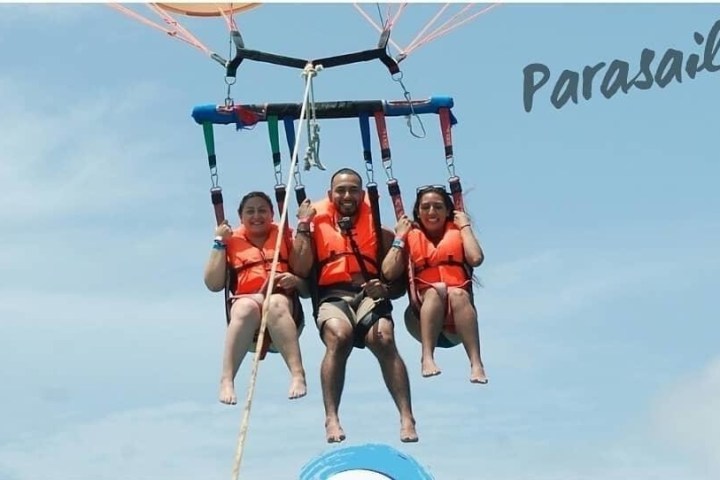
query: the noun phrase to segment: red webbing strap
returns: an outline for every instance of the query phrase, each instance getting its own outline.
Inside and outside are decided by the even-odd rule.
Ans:
[[[456,210],[464,211],[464,204],[462,194],[462,189],[459,177],[454,174],[454,154],[453,150],[451,126],[450,116],[450,112],[449,108],[444,107],[439,109],[440,123],[444,146],[444,150],[447,166],[450,173],[449,184]]]
[[[391,152],[389,142],[389,138],[386,125],[385,116],[383,111],[374,111],[374,117],[376,124],[377,133],[378,133],[379,144],[381,148],[381,157],[383,162],[390,161],[391,157]]]
[[[460,211],[465,211],[464,206],[464,202],[462,192],[462,188],[459,177],[455,176],[449,179],[449,185],[455,208],[455,210]]]
[[[439,112],[441,128],[445,150],[445,155],[446,159],[451,159],[453,156],[452,135],[451,132],[450,111],[447,107],[443,107],[439,109]]]
[[[399,220],[405,213],[399,185],[398,181],[395,179],[391,179],[387,181],[388,192],[391,198],[395,214],[396,220]]]
[[[391,198],[396,219],[399,220],[405,213],[399,183],[392,174],[392,162],[391,151],[385,116],[383,111],[376,111],[374,114],[378,136],[379,144],[381,148],[381,156],[384,168],[388,174],[389,178],[387,182],[388,192]],[[408,278],[408,294],[410,303],[414,309],[419,311],[420,305],[415,287],[414,276],[410,257],[408,260],[407,268]]]
[[[223,201],[222,188],[218,186],[210,189],[211,195],[211,201],[213,205],[216,220],[216,224],[218,225],[222,224],[225,220]]]
[[[388,174],[389,178],[387,182],[388,192],[391,198],[396,218],[396,220],[405,214],[399,183],[392,175],[391,166],[392,162],[391,151],[385,116],[383,111],[376,111],[374,114],[379,143],[381,150],[381,157],[384,168]]]

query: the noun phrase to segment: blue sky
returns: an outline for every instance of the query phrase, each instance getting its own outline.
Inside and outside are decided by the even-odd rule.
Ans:
[[[716,413],[720,389],[717,310],[720,226],[715,135],[718,73],[701,72],[695,79],[604,99],[596,88],[591,100],[557,109],[548,103],[550,84],[541,90],[531,114],[523,111],[523,67],[535,61],[549,66],[555,80],[561,71],[623,58],[636,71],[643,48],[701,53],[692,36],[696,31],[706,35],[720,14],[716,5],[505,5],[414,53],[402,64],[405,84],[415,98],[452,94],[459,123],[453,131],[457,170],[469,191],[466,200],[486,254],[476,295],[489,386],[469,385],[467,358],[462,350],[439,351],[440,377],[421,379],[418,345],[398,323],[398,344],[410,371],[420,443],[400,445],[396,412],[370,353],[357,350],[351,357],[341,416],[350,444],[387,443],[412,455],[439,480],[616,480],[708,480],[720,477],[720,419]],[[202,269],[211,244],[214,220],[208,194],[210,184],[201,130],[189,116],[194,105],[224,101],[223,69],[200,53],[102,5],[2,5],[0,19],[0,132],[0,272],[0,412],[0,479],[9,480],[197,479],[230,477],[251,363],[246,361],[237,379],[240,406],[231,409],[216,402],[224,327],[222,299],[202,286]],[[300,341],[309,378],[309,396],[293,403],[285,399],[288,378],[282,361],[275,356],[261,364],[240,478],[295,479],[303,464],[325,450],[318,368],[323,349],[311,320]],[[349,5],[267,5],[237,18],[248,47],[302,57],[317,57],[366,48],[378,41],[374,29]],[[216,130],[220,176],[229,215],[243,192],[274,186],[266,129],[263,124],[254,131]],[[447,180],[436,118],[425,117],[426,139],[413,138],[400,117],[389,122],[396,174],[407,194],[420,185]],[[402,91],[378,62],[322,71],[315,83],[316,99],[402,99]],[[304,88],[299,71],[250,62],[243,65],[233,92],[236,102],[300,102]],[[329,171],[303,172],[303,181],[313,197],[324,196],[330,172],[345,165],[363,169],[360,137],[355,120],[322,123],[321,156]],[[393,35],[404,46],[438,7],[415,5],[406,11]],[[226,31],[221,21],[182,21],[207,44],[226,54]],[[393,227],[391,206],[384,201],[384,223]]]

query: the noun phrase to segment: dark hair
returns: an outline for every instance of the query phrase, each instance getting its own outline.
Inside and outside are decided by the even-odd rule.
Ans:
[[[268,203],[271,213],[274,214],[274,210],[273,206],[272,201],[269,196],[265,193],[260,191],[251,191],[244,196],[241,200],[238,209],[238,214],[242,216],[242,211],[247,201],[253,198],[260,198],[264,200]]]
[[[331,186],[334,181],[336,177],[343,174],[347,174],[356,176],[359,180],[361,189],[363,185],[363,180],[360,174],[356,171],[350,168],[345,167],[347,168],[342,168],[336,171],[332,176],[330,182]]]
[[[448,212],[446,222],[454,220],[455,207],[451,197],[443,186],[429,186],[427,187],[422,187],[417,190],[417,194],[413,209],[413,218],[415,223],[424,231],[424,228],[420,222],[419,213],[419,207],[421,199],[426,193],[435,193],[440,195],[443,199],[444,204]]]

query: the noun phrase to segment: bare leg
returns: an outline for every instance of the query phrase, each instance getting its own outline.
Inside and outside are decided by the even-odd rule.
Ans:
[[[461,339],[470,361],[471,369],[470,382],[475,383],[484,384],[488,383],[488,381],[481,358],[477,317],[476,313],[471,304],[469,294],[464,290],[457,288],[451,288],[449,292],[449,298],[453,312],[457,332]]]
[[[267,327],[273,342],[285,360],[291,375],[291,383],[288,395],[290,399],[300,398],[306,395],[307,391],[305,373],[302,362],[298,338],[298,332],[292,314],[292,306],[288,298],[281,294],[274,294],[270,297],[267,320]]]
[[[407,369],[396,347],[392,323],[385,318],[381,318],[366,335],[366,343],[368,348],[377,358],[381,368],[384,381],[400,413],[401,425],[400,437],[402,442],[417,442],[418,438],[411,406],[411,397]]]
[[[233,303],[230,315],[231,319],[226,331],[225,348],[223,356],[223,363],[220,387],[219,399],[221,403],[232,405],[236,404],[237,400],[234,388],[234,379],[241,364],[252,343],[254,335],[260,324],[260,311],[257,303],[248,298],[239,298]]]
[[[323,340],[326,346],[326,352],[321,364],[321,382],[326,418],[325,423],[327,443],[341,443],[346,437],[339,420],[338,411],[344,385],[347,360],[353,348],[353,331],[350,322],[345,319],[332,318],[326,321],[323,332]]]
[[[421,362],[421,372],[423,377],[429,377],[439,375],[441,372],[434,359],[434,352],[442,327],[445,315],[444,306],[436,290],[431,287],[424,292],[420,314],[422,353]]]

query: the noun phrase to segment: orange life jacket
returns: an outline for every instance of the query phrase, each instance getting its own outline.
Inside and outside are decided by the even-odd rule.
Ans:
[[[243,225],[234,230],[232,236],[227,242],[227,255],[229,266],[234,270],[236,277],[235,295],[254,293],[261,293],[266,285],[269,278],[273,260],[275,246],[279,232],[279,227],[273,223],[270,227],[269,235],[261,248],[253,245],[247,237]],[[288,272],[289,246],[285,237],[281,244],[276,272]]]
[[[342,234],[338,225],[336,209],[330,200],[326,199],[313,205],[317,212],[313,220],[314,227],[313,238],[316,250],[318,269],[318,286],[325,286],[341,283],[352,283],[352,276],[363,271],[353,250],[349,235]],[[365,201],[361,203],[356,217],[356,221],[351,230],[352,237],[357,246],[365,265],[367,272],[374,278],[378,277],[379,269],[377,263],[377,240],[373,229],[371,209],[366,195]]]
[[[419,289],[425,286],[421,284],[442,282],[451,287],[464,286],[469,278],[468,267],[465,261],[463,243],[460,230],[453,224],[448,222],[442,238],[436,246],[430,241],[421,229],[415,228],[408,233],[406,240],[413,270],[414,277],[420,281]]]

